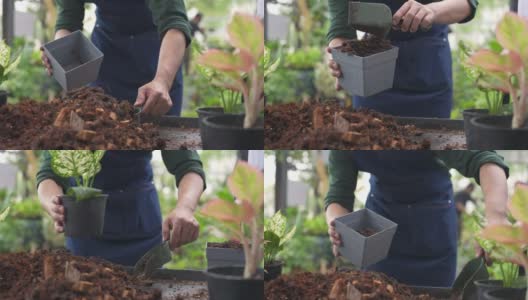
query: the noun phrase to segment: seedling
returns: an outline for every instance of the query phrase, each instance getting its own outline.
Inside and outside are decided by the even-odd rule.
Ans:
[[[468,63],[479,68],[484,75],[480,79],[479,84],[493,90],[497,90],[505,93],[509,93],[512,104],[513,110],[512,128],[520,128],[525,125],[528,109],[528,21],[514,13],[508,12],[500,21],[497,26],[496,33],[496,38],[499,44],[503,49],[499,52],[488,49],[483,49],[476,52],[469,58]]]
[[[284,244],[290,240],[295,233],[296,229],[295,225],[288,233],[286,230],[286,217],[283,216],[280,211],[277,211],[272,218],[265,221],[264,230],[264,264],[267,265],[271,264],[276,261],[277,254],[284,248]]]
[[[2,40],[0,40],[0,85],[8,79],[8,74],[16,68],[20,61],[21,55],[18,53],[13,54],[11,48]]]
[[[263,93],[265,72],[261,65],[261,59],[264,55],[264,31],[262,22],[257,17],[240,13],[236,13],[228,25],[227,29],[230,43],[235,51],[229,52],[216,49],[212,49],[207,51],[198,58],[198,62],[207,67],[214,69],[222,75],[213,80],[211,84],[231,90],[240,92],[243,96],[245,112],[244,128],[251,128],[256,124],[259,114],[263,107]]]
[[[230,191],[237,200],[232,201],[221,199],[215,199],[210,201],[202,208],[201,212],[206,216],[211,217],[221,222],[227,233],[233,238],[241,242],[244,250],[245,261],[244,276],[247,279],[255,277],[257,273],[257,267],[261,264],[263,257],[263,214],[264,186],[263,173],[245,162],[239,161],[234,170],[227,180],[227,184]]]
[[[66,178],[73,178],[77,186],[68,188],[67,195],[74,197],[76,201],[81,201],[94,198],[102,194],[101,190],[92,187],[94,182],[95,175],[101,170],[101,166],[100,162],[105,152],[104,150],[90,151],[92,150],[50,150],[52,171],[57,175]]]
[[[517,184],[509,206],[510,213],[516,222],[512,224],[493,224],[485,227],[481,234],[482,238],[491,240],[501,245],[507,251],[505,258],[506,260],[528,269],[528,254],[526,254],[528,247],[528,186],[523,184]],[[528,293],[525,298],[528,299]]]

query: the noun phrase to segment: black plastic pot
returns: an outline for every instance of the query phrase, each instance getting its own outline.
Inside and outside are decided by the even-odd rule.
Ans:
[[[265,281],[269,281],[274,279],[280,276],[282,273],[283,262],[281,261],[273,261],[272,263],[264,266],[264,279]]]
[[[466,139],[466,143],[469,144],[467,145],[475,143],[473,141],[474,131],[475,131],[473,126],[470,121],[474,118],[476,117],[485,116],[489,114],[489,110],[485,109],[467,109],[462,112],[463,116],[464,124],[464,128]]]
[[[474,285],[476,286],[477,292],[477,298],[478,300],[482,300],[486,299],[485,293],[495,290],[503,288],[503,284],[502,280],[494,280],[486,279],[484,280],[478,280],[474,281]]]
[[[264,300],[264,290],[263,271],[259,270],[258,279],[244,279],[243,276],[244,266],[232,266],[230,267],[219,267],[210,269],[205,273],[207,278],[209,297],[210,300],[245,300],[249,299],[254,300]]]
[[[76,201],[73,197],[67,196],[60,196],[65,210],[65,226],[64,228],[66,236],[75,237],[97,237],[102,235],[104,224],[104,219],[106,206],[108,195],[100,195],[100,196],[90,199],[80,201]]]
[[[221,248],[211,247],[208,242],[206,249],[206,253],[207,265],[208,269],[212,268],[228,266],[244,265],[245,261],[245,257],[243,249],[225,248]]]
[[[2,106],[6,104],[7,102],[7,98],[8,94],[7,91],[3,90],[0,90],[0,106]]]
[[[512,116],[498,116],[490,115],[488,116],[474,117],[470,122],[473,127],[474,133],[470,144],[468,140],[468,148],[471,150],[517,150],[528,149],[528,128],[524,127],[525,128],[511,129]]]
[[[203,149],[224,150],[241,150],[264,149],[264,135],[263,120],[260,119],[257,123],[256,127],[247,129],[243,128],[244,115],[229,115],[212,116],[206,117],[202,122],[205,133],[202,137],[202,143]]]
[[[202,123],[204,118],[210,116],[223,115],[225,110],[221,107],[201,107],[203,108],[198,108],[196,111],[198,115],[200,132],[200,136],[202,137],[202,140],[205,139],[206,133],[204,129],[203,123]]]
[[[489,291],[484,294],[484,299],[489,300],[525,300],[526,294],[526,288],[501,288]]]

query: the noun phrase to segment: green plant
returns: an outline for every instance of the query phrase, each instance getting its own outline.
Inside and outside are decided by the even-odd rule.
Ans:
[[[311,218],[308,218],[305,220],[303,225],[304,233],[312,235],[316,235],[318,236],[327,234],[328,226],[326,222],[325,215],[321,214]]]
[[[207,202],[201,210],[202,214],[220,221],[224,228],[231,237],[241,242],[244,250],[245,259],[244,278],[253,278],[256,274],[257,267],[261,264],[263,257],[263,216],[264,194],[264,181],[262,172],[243,161],[238,161],[232,174],[228,177],[227,184],[230,191],[237,200],[232,201],[228,199],[215,199]]]
[[[12,205],[11,212],[12,217],[26,219],[32,219],[39,218],[41,215],[41,206],[38,201],[36,201],[32,199],[28,199],[20,202],[18,202]]]
[[[286,232],[286,228],[287,222],[286,217],[282,215],[280,211],[277,211],[271,219],[265,220],[264,229],[264,264],[266,265],[270,264],[275,261],[278,253],[284,248],[284,244],[290,240],[295,233],[296,229],[295,225],[289,232]]]
[[[8,206],[4,211],[0,213],[0,222],[4,220],[5,220],[5,219],[9,213],[10,208]]]
[[[51,166],[54,173],[59,176],[66,178],[73,178],[76,183],[76,187],[70,187],[67,191],[67,195],[74,197],[78,201],[89,199],[96,197],[102,193],[102,191],[92,187],[94,180],[96,174],[101,170],[101,166],[100,162],[105,152],[104,150],[98,150],[94,151],[88,150],[49,150],[51,157]]]
[[[322,60],[321,50],[318,48],[308,48],[306,49],[299,49],[294,52],[290,53],[285,56],[284,63],[285,67],[300,70],[309,70],[314,69],[315,65]]]
[[[509,206],[510,213],[515,220],[512,224],[495,224],[487,225],[481,233],[481,237],[487,239],[491,240],[501,245],[503,250],[500,255],[505,260],[516,264],[528,269],[528,255],[526,251],[528,250],[528,185],[522,184],[517,184]],[[512,273],[516,270],[511,270]],[[528,293],[526,298],[528,300]]]
[[[203,65],[211,68],[223,74],[217,81],[213,81],[212,84],[240,92],[243,96],[245,112],[244,128],[251,128],[256,124],[259,114],[263,107],[264,69],[260,67],[261,58],[264,54],[264,32],[263,25],[257,17],[240,13],[236,13],[227,28],[230,43],[235,50],[230,52],[214,49],[208,50],[198,58],[198,62]]]
[[[496,53],[496,49],[483,49],[476,52],[469,58],[468,63],[480,69],[485,76],[480,79],[480,84],[490,89],[509,93],[513,108],[512,128],[521,128],[525,124],[528,111],[528,21],[514,13],[508,12],[500,21],[497,26],[496,33],[496,38],[499,46],[505,50]]]
[[[0,85],[8,79],[8,75],[18,64],[20,60],[20,53],[14,54],[12,53],[12,49],[2,40],[0,40]]]

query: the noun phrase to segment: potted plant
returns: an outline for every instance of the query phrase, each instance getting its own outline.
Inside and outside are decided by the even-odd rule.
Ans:
[[[229,52],[216,49],[208,50],[197,59],[199,63],[220,73],[217,81],[213,81],[212,84],[228,89],[240,92],[243,98],[245,115],[235,116],[228,116],[220,115],[207,117],[202,121],[206,134],[202,139],[203,149],[263,149],[264,138],[263,129],[263,120],[259,117],[263,107],[264,69],[261,63],[261,59],[264,55],[264,47],[263,26],[259,18],[254,16],[236,13],[227,28],[230,43],[235,51]]]
[[[515,221],[510,224],[492,224],[485,227],[480,235],[481,237],[495,242],[503,249],[500,255],[504,260],[522,266],[527,270],[528,268],[528,256],[526,252],[528,248],[528,185],[517,184],[509,206],[510,212]],[[524,277],[525,282],[522,288],[504,287],[486,292],[484,296],[488,299],[508,299],[515,300],[528,299],[526,291],[526,280],[528,277]]]
[[[220,243],[208,242],[206,245],[206,253],[207,265],[208,269],[216,267],[225,266],[244,265],[245,259],[243,247],[241,243],[235,240],[231,240],[226,242]]]
[[[397,228],[397,224],[368,209],[362,209],[335,219],[336,231],[341,235],[342,243],[338,252],[356,266],[361,267],[370,265],[380,261],[385,258],[388,254],[392,240]]]
[[[283,261],[277,260],[277,254],[284,248],[284,244],[292,238],[296,230],[295,225],[288,233],[286,230],[287,220],[278,210],[271,219],[265,220],[264,229],[264,277],[265,281],[273,280],[274,279],[282,274]]]
[[[12,54],[12,49],[2,40],[0,40],[0,85],[7,80],[9,73],[17,66],[20,61],[20,54]],[[0,106],[5,105],[7,101],[8,92],[4,90],[0,89]]]
[[[201,210],[203,215],[217,219],[228,234],[242,243],[246,264],[237,266],[219,267],[209,268],[206,273],[210,298],[212,300],[222,300],[263,299],[263,273],[260,267],[263,257],[263,218],[264,184],[263,173],[245,162],[239,161],[227,181],[228,188],[234,196],[235,200],[216,199],[208,202]]]
[[[510,95],[513,111],[513,116],[484,116],[473,118],[470,123],[475,127],[475,135],[479,137],[478,142],[474,144],[472,148],[481,149],[525,149],[528,145],[528,129],[525,124],[528,110],[528,78],[525,74],[528,70],[528,48],[524,46],[528,40],[528,21],[514,13],[507,12],[497,25],[496,38],[503,50],[499,52],[488,49],[483,49],[476,52],[469,58],[468,63],[478,68],[486,76],[481,79],[481,83],[491,89],[501,91]]]
[[[51,160],[51,166],[54,173],[60,177],[71,178],[75,181],[76,186],[68,188],[66,195],[60,196],[65,210],[65,235],[73,237],[96,237],[101,235],[103,231],[105,211],[108,195],[103,193],[100,189],[93,188],[94,179],[96,175],[101,169],[100,161],[103,156],[105,151],[101,150],[94,151],[88,150],[50,150]]]

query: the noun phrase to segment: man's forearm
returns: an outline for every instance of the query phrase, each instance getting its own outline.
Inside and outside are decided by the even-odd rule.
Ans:
[[[66,29],[60,29],[56,31],[54,39],[56,40],[68,35],[72,32]]]
[[[457,23],[463,20],[470,15],[471,11],[471,7],[467,0],[446,0],[438,2],[434,2],[427,5],[435,12],[435,16],[434,23],[441,24],[450,24]]]
[[[487,221],[493,223],[499,223],[505,221],[507,214],[507,203],[508,195],[506,174],[502,168],[492,163],[488,163],[481,166],[480,171],[480,184],[484,194],[486,207],[485,210]]]
[[[50,179],[46,179],[41,182],[38,186],[38,195],[39,199],[41,202],[44,200],[54,196],[61,195],[64,193],[64,192],[60,185],[55,182],[54,180]]]
[[[170,90],[177,72],[182,62],[184,56],[186,45],[185,35],[180,31],[176,29],[169,29],[164,35],[161,45],[157,71],[154,80],[161,82],[166,85],[167,89]]]
[[[349,213],[349,212],[346,208],[341,205],[337,203],[332,203],[327,207],[326,212],[326,217],[327,223],[331,223],[329,222],[332,221],[336,218],[340,217]]]
[[[203,192],[204,183],[202,178],[200,175],[191,172],[184,175],[184,177],[180,181],[178,188],[178,200],[176,208],[185,208],[194,211],[196,208],[201,195]]]

